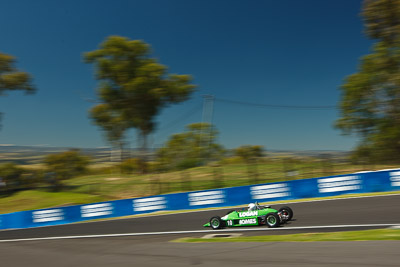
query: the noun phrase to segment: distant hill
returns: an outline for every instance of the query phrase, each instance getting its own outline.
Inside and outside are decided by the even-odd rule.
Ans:
[[[84,154],[91,157],[94,163],[111,163],[111,156],[115,162],[118,157],[118,153],[116,152],[111,153],[110,148],[102,147],[104,148],[82,148],[60,147],[38,146],[28,146],[6,145],[0,145],[0,164],[3,163],[12,162],[20,165],[43,164],[43,159],[46,155],[66,151],[72,149],[79,149]],[[300,157],[314,157],[321,158],[325,157],[334,158],[342,158],[348,155],[349,152],[345,151],[316,150],[308,151],[273,150],[267,151],[267,155],[270,157],[295,156]],[[134,157],[138,154],[134,150],[125,152],[125,157]],[[154,153],[150,151],[150,155]]]
[[[73,149],[78,149],[84,154],[92,157],[95,162],[109,162],[111,153],[109,148],[80,148],[58,147],[34,146],[26,146],[4,145],[0,145],[0,163],[13,162],[22,165],[39,164],[43,162],[43,158],[47,155],[61,152],[66,151]]]

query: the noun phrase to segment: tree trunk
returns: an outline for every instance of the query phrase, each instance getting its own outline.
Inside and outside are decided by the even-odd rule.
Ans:
[[[140,152],[140,156],[139,154],[140,160],[140,164],[139,162],[141,172],[142,174],[146,174],[148,172],[147,165],[147,134],[140,130],[139,129],[138,136],[138,141],[140,148],[139,147]]]
[[[120,162],[121,164],[124,160],[124,149],[123,145],[124,146],[122,141],[120,141],[118,145],[119,145],[120,155]]]

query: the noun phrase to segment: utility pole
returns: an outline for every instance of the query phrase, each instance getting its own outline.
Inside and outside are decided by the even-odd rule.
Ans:
[[[204,123],[208,122],[206,123],[212,124],[213,116],[214,96],[212,95],[203,95],[203,99],[204,99],[203,103],[203,107],[202,122]]]
[[[205,146],[205,152],[208,152],[211,141],[212,126],[213,120],[214,99],[214,95],[203,95],[203,107],[202,122],[203,124],[208,123],[210,127],[209,128],[208,130],[208,136],[207,140],[204,140]],[[201,137],[200,144],[204,143],[203,142],[203,138],[204,134],[207,134],[207,133],[204,132],[204,128],[201,131]],[[208,160],[205,156],[203,161],[207,162]]]

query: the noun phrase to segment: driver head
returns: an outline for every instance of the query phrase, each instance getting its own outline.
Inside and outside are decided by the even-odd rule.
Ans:
[[[254,203],[250,203],[248,206],[248,210],[251,211],[255,210],[256,206]]]

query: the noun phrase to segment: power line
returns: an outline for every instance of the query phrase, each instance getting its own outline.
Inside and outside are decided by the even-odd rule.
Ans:
[[[265,108],[287,109],[306,110],[332,110],[338,108],[335,106],[307,106],[287,105],[283,105],[267,104],[255,103],[240,101],[217,98],[214,98],[215,101],[231,104],[247,106]]]
[[[173,127],[177,124],[189,118],[199,111],[202,107],[202,104],[195,106],[194,108],[183,114],[183,116],[181,116],[178,118],[172,121],[171,121],[164,126],[162,127],[160,127],[159,132],[164,131]]]

